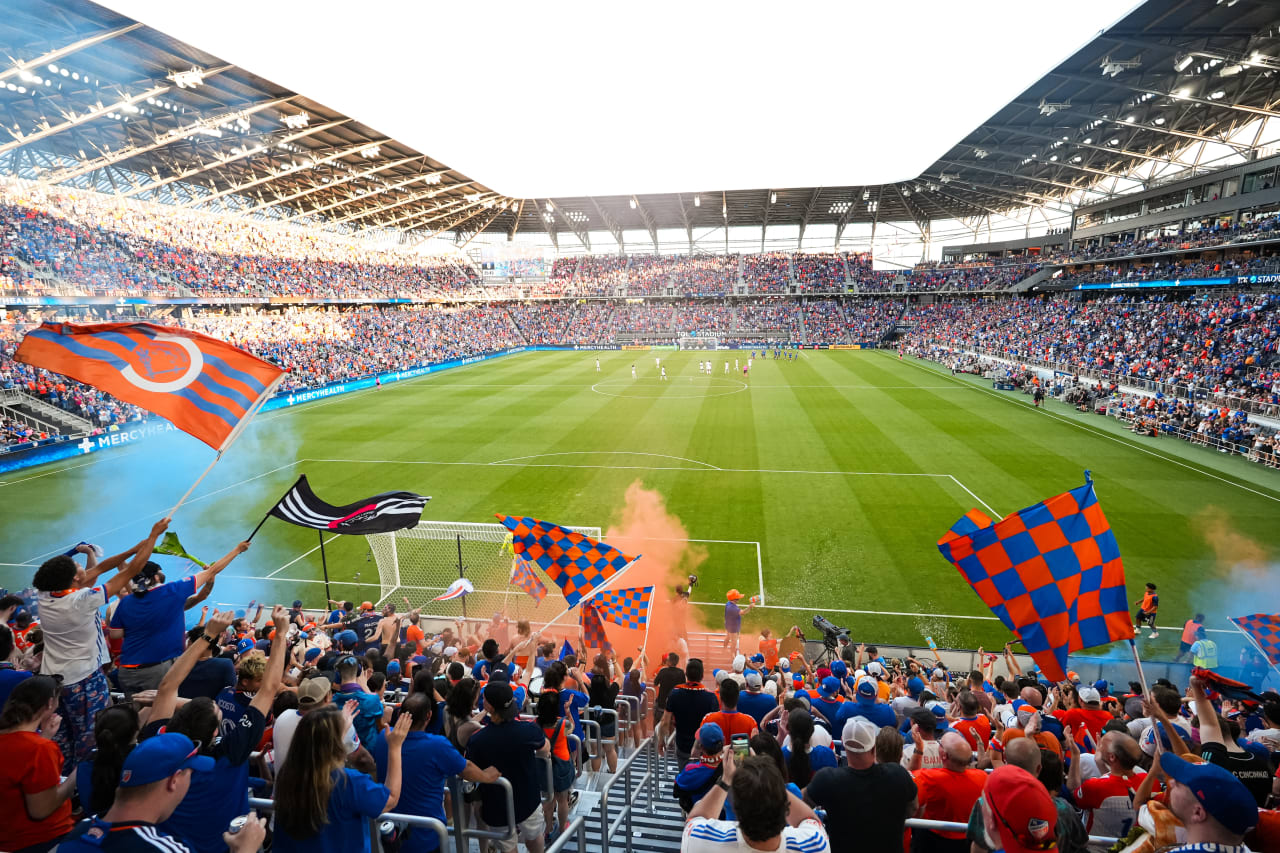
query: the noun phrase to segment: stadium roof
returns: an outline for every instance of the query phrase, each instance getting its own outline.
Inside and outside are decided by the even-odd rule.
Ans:
[[[0,49],[17,62],[0,68],[0,120],[12,138],[0,143],[0,169],[43,181],[96,188],[193,207],[410,231],[416,234],[535,231],[588,243],[606,230],[620,240],[625,231],[687,230],[734,226],[808,225],[913,220],[923,229],[929,220],[979,217],[1029,206],[1059,208],[1113,194],[1136,169],[1147,181],[1188,165],[1187,145],[1215,144],[1257,121],[1261,139],[1263,124],[1277,115],[1280,62],[1280,5],[1258,0],[1150,0],[1086,45],[974,130],[914,180],[881,185],[735,190],[640,195],[512,199],[396,140],[352,118],[86,0],[9,0],[0,23]],[[1231,147],[1248,156],[1251,144],[1233,141]]]

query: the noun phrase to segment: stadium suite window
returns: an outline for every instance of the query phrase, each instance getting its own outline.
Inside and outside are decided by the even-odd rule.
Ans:
[[[1269,189],[1274,186],[1275,174],[1275,167],[1249,173],[1244,176],[1242,186],[1242,193],[1249,193]]]

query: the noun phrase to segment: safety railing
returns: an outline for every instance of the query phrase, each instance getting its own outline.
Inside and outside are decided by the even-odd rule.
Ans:
[[[586,853],[586,820],[584,816],[579,816],[572,819],[557,838],[546,848],[545,853],[560,853],[572,837],[575,841],[575,850],[579,853]]]
[[[601,730],[599,723],[593,720],[582,718],[580,722],[586,737],[583,745],[586,749],[586,757],[593,760],[600,758],[603,754]],[[590,747],[594,743],[594,750]]]
[[[436,818],[390,812],[380,815],[372,821],[377,831],[374,835],[375,842],[374,849],[378,851],[382,850],[382,841],[393,829],[400,830],[407,828],[418,829],[433,832],[437,837],[440,851],[445,850],[449,839],[448,827]],[[269,799],[249,798],[249,806],[261,813],[273,812],[275,807],[274,801]],[[585,849],[579,846],[579,850]]]
[[[593,706],[589,710],[594,720],[583,720],[584,725],[589,722],[594,722],[596,726],[596,752],[592,755],[593,759],[604,759],[604,746],[608,745],[614,747],[616,753],[619,740],[619,715],[616,709]],[[611,719],[613,735],[609,737],[602,737],[602,732]]]
[[[479,783],[497,785],[503,788],[507,821],[503,830],[471,828],[467,825],[469,809],[464,801],[463,779],[455,775],[448,780],[452,812],[453,838],[457,853],[468,853],[470,839],[509,840],[515,836],[517,829],[517,822],[515,817],[514,796],[511,784],[506,778],[500,777],[496,783]]]
[[[638,733],[638,728],[641,724],[640,713],[641,704],[639,697],[620,694],[615,700],[615,710],[618,716],[618,740],[620,744],[619,751],[629,743],[638,743],[638,739],[634,735]]]
[[[963,823],[913,818],[908,818],[905,827],[913,829],[922,829],[942,831],[967,832],[967,824]],[[1113,837],[1095,836],[1088,836],[1090,846],[1094,845],[1109,847],[1115,844],[1119,839]]]
[[[642,788],[648,785],[656,770],[651,765],[637,782],[633,782],[630,770],[633,762],[647,750],[651,739],[647,739],[638,750],[618,764],[617,771],[601,791],[600,812],[600,841],[602,849],[612,849],[610,841],[619,828],[625,824],[624,845],[625,853],[632,853],[633,833],[632,811],[635,805],[634,799],[636,786]],[[610,793],[620,782],[623,787],[624,803],[616,819],[610,823],[609,814]]]

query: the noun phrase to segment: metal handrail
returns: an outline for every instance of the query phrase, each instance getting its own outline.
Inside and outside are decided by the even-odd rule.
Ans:
[[[386,821],[392,822],[399,826],[408,826],[431,830],[436,833],[439,843],[439,848],[442,852],[447,844],[449,836],[448,828],[442,822],[435,818],[391,812],[386,812],[377,816],[373,821],[377,826]],[[260,812],[274,812],[275,808],[274,799],[252,798],[248,799],[250,807]],[[380,849],[381,832],[375,834]]]
[[[552,755],[535,755],[535,759],[543,763],[545,768],[546,788],[542,791],[542,795],[541,799],[544,804],[554,799],[555,794]]]
[[[567,735],[570,745],[570,752],[575,768],[575,778],[581,775],[583,768],[583,741],[570,731]]]
[[[473,829],[466,827],[467,809],[463,799],[462,778],[455,775],[448,780],[453,817],[454,836],[457,853],[467,853],[470,838],[482,839],[509,840],[517,834],[517,822],[515,818],[514,797],[511,783],[505,778],[500,776],[496,783],[478,783],[499,785],[504,789],[506,803],[507,823],[504,831]]]
[[[589,741],[594,741],[594,750],[588,750],[588,758],[592,759],[596,759],[602,756],[602,745],[601,728],[598,722],[588,719],[580,719],[579,721],[584,731],[588,736],[584,741],[584,747]],[[593,736],[590,732],[594,731]]]
[[[615,699],[615,709],[626,708],[627,718],[625,729],[628,733],[642,725],[641,712],[641,702],[640,697],[622,694]],[[619,724],[621,728],[621,718]]]
[[[612,745],[616,748],[618,742],[619,722],[619,716],[616,709],[611,709],[600,706],[591,706],[588,710],[598,718],[602,717],[606,719],[611,715],[613,719],[614,736],[604,739],[600,735],[603,729],[600,718],[595,720],[597,732],[597,751],[593,758],[603,757],[602,745],[607,744]]]
[[[640,748],[620,764],[610,780],[601,790],[600,812],[601,842],[602,849],[610,849],[609,841],[624,822],[626,827],[624,847],[627,853],[632,853],[633,829],[632,810],[634,803],[634,788],[630,771],[631,764],[648,748],[651,738],[647,738]],[[623,784],[625,801],[617,819],[610,823],[608,811],[609,792],[621,780]],[[654,770],[651,766],[640,779],[637,784],[642,787],[649,783]]]
[[[968,827],[963,823],[913,818],[908,818],[905,825],[909,828],[961,832],[966,832]],[[1119,839],[1114,837],[1094,836],[1089,836],[1088,840],[1091,845],[1099,845],[1110,846],[1116,843]]]
[[[552,844],[546,848],[545,853],[559,853],[563,850],[571,836],[576,838],[575,850],[579,853],[586,853],[586,835],[585,831],[586,821],[585,817],[581,815],[572,819]]]

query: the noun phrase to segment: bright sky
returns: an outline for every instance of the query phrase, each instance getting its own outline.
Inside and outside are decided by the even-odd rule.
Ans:
[[[339,111],[425,153],[508,196],[522,198],[875,184],[914,179],[959,140],[1065,58],[1138,5],[1134,0],[1073,0],[1068,9],[1057,3],[1016,0],[782,3],[651,0],[644,2],[437,2],[390,0],[359,6],[328,0],[300,4],[255,0],[221,0],[216,4],[167,0],[101,0],[105,5]]]

